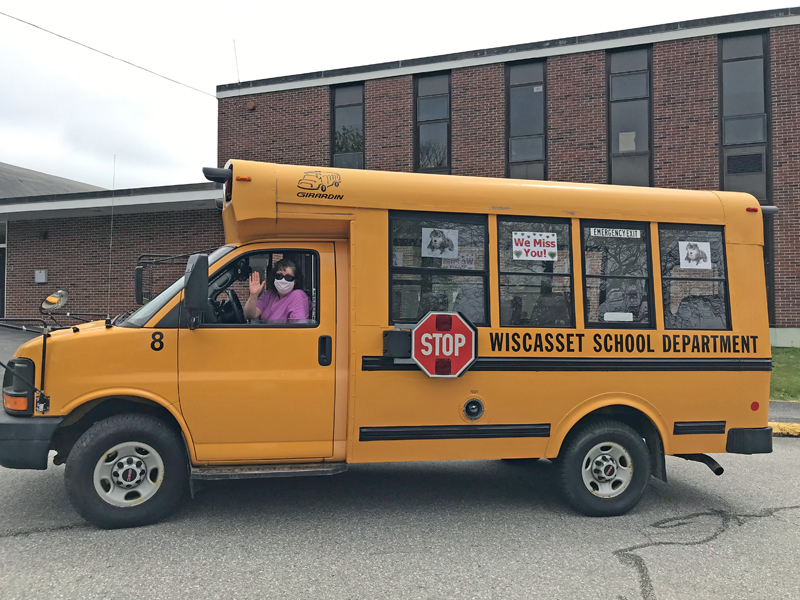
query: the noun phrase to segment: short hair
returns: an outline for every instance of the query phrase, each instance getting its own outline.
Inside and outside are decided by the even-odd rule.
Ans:
[[[289,259],[285,258],[280,260],[274,265],[273,270],[273,274],[282,269],[291,268],[292,272],[295,276],[297,273],[297,269],[295,263]]]

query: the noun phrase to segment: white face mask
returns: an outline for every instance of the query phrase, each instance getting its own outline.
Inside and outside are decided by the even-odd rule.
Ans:
[[[289,282],[284,279],[279,280],[274,280],[274,284],[277,292],[282,296],[287,294],[293,290],[294,286],[294,281]]]

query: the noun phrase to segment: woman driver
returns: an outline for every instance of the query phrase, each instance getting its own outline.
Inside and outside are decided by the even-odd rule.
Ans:
[[[259,272],[253,272],[248,280],[250,295],[243,308],[245,319],[259,319],[272,322],[279,321],[283,322],[308,319],[310,312],[310,302],[307,295],[301,289],[294,289],[296,274],[296,266],[291,260],[283,259],[275,264],[274,271],[273,285],[263,294],[261,294],[268,281],[261,282]]]

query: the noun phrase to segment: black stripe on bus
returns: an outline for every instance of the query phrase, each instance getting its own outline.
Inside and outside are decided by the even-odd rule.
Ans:
[[[696,421],[692,422],[675,422],[674,425],[673,435],[715,434],[724,434],[726,427],[726,421]]]
[[[772,359],[768,358],[630,358],[626,357],[606,358],[594,358],[512,357],[484,357],[478,359],[469,369],[473,371],[772,371]],[[378,356],[362,356],[362,371],[414,371],[420,368],[414,363],[395,363],[393,358]]]
[[[514,438],[531,437],[550,437],[550,424],[543,424],[480,425],[430,426],[367,427],[361,427],[359,441],[421,440],[444,439]]]

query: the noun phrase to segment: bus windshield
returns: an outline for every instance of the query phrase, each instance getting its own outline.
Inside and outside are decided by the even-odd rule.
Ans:
[[[184,276],[182,276],[173,283],[131,315],[125,322],[125,326],[132,327],[142,327],[182,289],[184,284]],[[226,245],[220,247],[209,255],[209,265],[213,265],[217,261],[233,250],[233,246]]]

